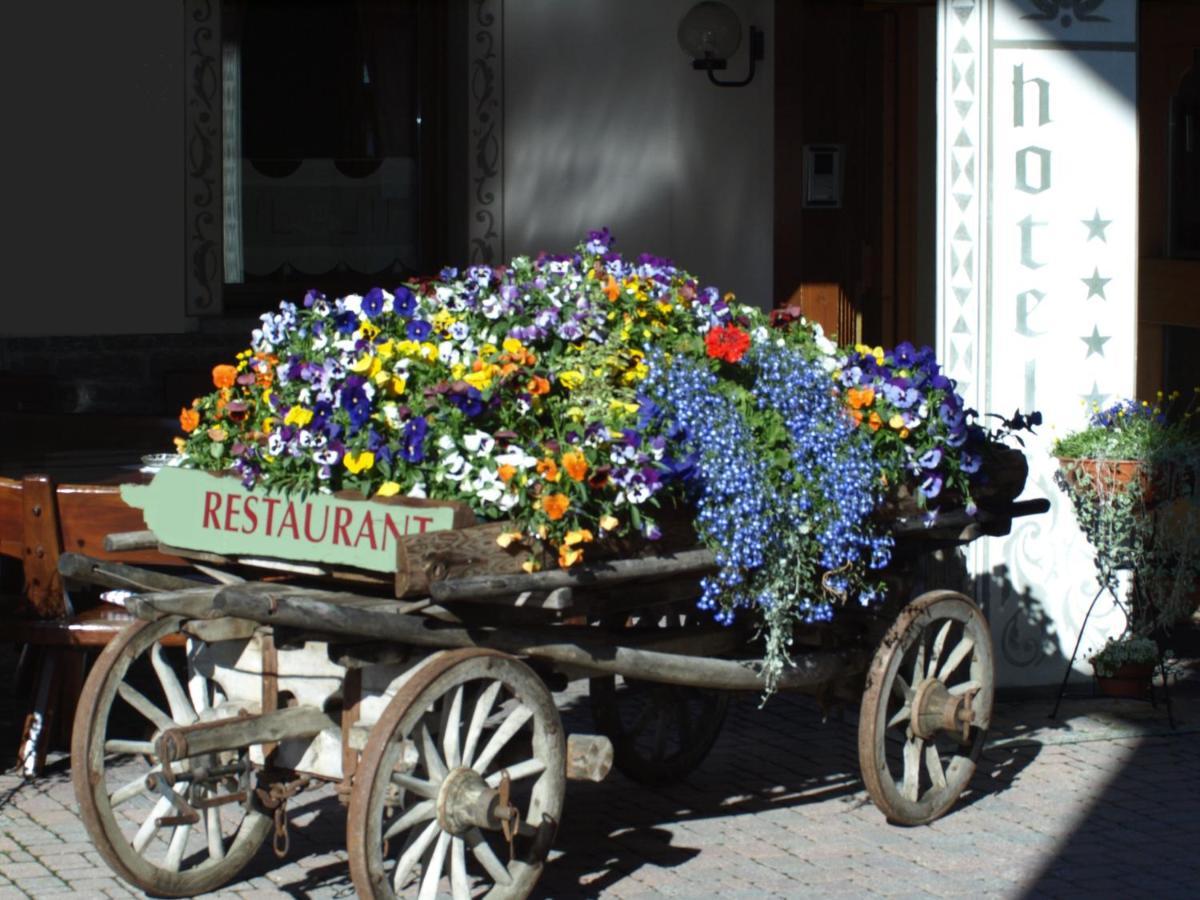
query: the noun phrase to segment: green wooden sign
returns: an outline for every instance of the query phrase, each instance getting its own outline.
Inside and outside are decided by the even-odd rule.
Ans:
[[[127,504],[142,509],[147,526],[163,545],[236,557],[258,557],[352,567],[382,572],[396,572],[396,548],[402,536],[464,527],[475,522],[470,510],[461,504],[398,497],[367,500],[360,497],[327,494],[291,495],[244,488],[238,479],[192,469],[163,468],[149,485],[123,485],[120,493]]]

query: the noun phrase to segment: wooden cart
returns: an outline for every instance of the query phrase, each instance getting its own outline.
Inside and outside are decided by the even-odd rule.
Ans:
[[[612,559],[577,569],[515,574],[494,563],[496,524],[403,539],[395,580],[318,578],[311,567],[289,578],[276,569],[265,579],[228,557],[192,553],[216,583],[206,584],[76,555],[65,555],[59,566],[65,577],[135,591],[125,602],[139,620],[106,648],[87,681],[72,736],[72,774],[84,821],[99,852],[119,876],[150,893],[180,896],[210,891],[234,878],[268,838],[287,852],[287,800],[313,782],[333,783],[348,806],[347,844],[353,885],[362,896],[523,897],[531,893],[562,818],[567,780],[603,778],[612,763],[634,780],[655,784],[682,777],[701,763],[719,735],[731,692],[762,690],[761,651],[749,626],[721,627],[695,612],[698,579],[714,569],[711,553],[697,549]],[[993,663],[989,626],[970,598],[950,590],[927,591],[909,602],[922,554],[1009,529],[1012,517],[1045,511],[1045,500],[944,515],[933,528],[917,517],[894,519],[898,550],[888,576],[892,599],[877,610],[841,608],[830,623],[797,630],[794,663],[780,680],[780,689],[860,699],[859,756],[867,792],[890,821],[927,823],[947,811],[971,778],[992,713]],[[565,735],[552,693],[587,677],[597,735]],[[110,547],[158,545],[154,534],[113,536]]]

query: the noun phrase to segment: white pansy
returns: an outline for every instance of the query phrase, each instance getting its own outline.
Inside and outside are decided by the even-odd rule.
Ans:
[[[438,437],[437,443],[437,447],[442,450],[450,450],[454,449],[456,445],[453,437],[447,434],[443,434]]]
[[[421,482],[417,482],[407,493],[407,497],[418,498],[426,498],[427,496],[425,485]]]
[[[513,448],[507,452],[495,457],[495,463],[502,465],[508,465],[522,470],[534,467],[539,462],[537,458],[526,453],[522,450],[518,448]]]
[[[484,456],[490,455],[494,448],[495,444],[494,438],[485,432],[478,430],[470,434],[464,435],[463,440],[463,446],[472,454]]]
[[[362,305],[362,295],[351,294],[342,298],[343,307],[347,310],[356,313],[360,313]]]

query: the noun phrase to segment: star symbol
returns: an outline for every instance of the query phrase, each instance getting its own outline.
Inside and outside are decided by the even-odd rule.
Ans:
[[[1107,243],[1105,232],[1106,227],[1110,224],[1112,220],[1105,220],[1101,218],[1097,208],[1091,220],[1080,220],[1088,229],[1088,233],[1087,242],[1097,237],[1103,242]]]
[[[1093,385],[1090,393],[1081,395],[1087,409],[1091,410],[1100,408],[1108,394],[1098,391],[1097,381],[1093,381]]]
[[[1099,276],[1098,267],[1094,267],[1093,275],[1089,278],[1084,278],[1080,279],[1087,286],[1089,291],[1087,299],[1097,296],[1104,300],[1107,299],[1104,290],[1106,284],[1112,280],[1111,278],[1103,278]]]
[[[1088,347],[1087,358],[1096,353],[1102,357],[1105,355],[1103,345],[1112,338],[1109,336],[1101,336],[1098,331],[1098,326],[1094,326],[1091,336],[1085,336],[1080,338]]]

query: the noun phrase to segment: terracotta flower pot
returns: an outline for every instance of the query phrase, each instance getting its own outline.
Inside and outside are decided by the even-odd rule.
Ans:
[[[1112,676],[1104,676],[1096,675],[1097,682],[1102,694],[1109,697],[1131,699],[1143,699],[1149,695],[1154,668],[1153,664],[1141,663],[1126,663],[1118,668]]]
[[[1073,488],[1086,476],[1093,489],[1099,486],[1101,494],[1123,493],[1129,490],[1130,485],[1136,483],[1140,486],[1143,503],[1148,507],[1159,501],[1159,486],[1167,484],[1171,480],[1143,460],[1117,460],[1059,457],[1059,464],[1068,484]]]

